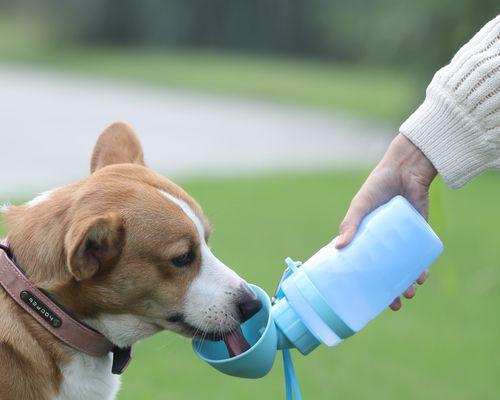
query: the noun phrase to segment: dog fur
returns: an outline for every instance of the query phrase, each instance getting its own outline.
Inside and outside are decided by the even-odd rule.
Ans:
[[[189,337],[205,334],[217,337],[231,331],[239,322],[237,303],[241,301],[243,280],[213,255],[207,243],[211,232],[210,226],[197,202],[177,185],[146,167],[140,142],[127,124],[117,122],[110,125],[98,139],[91,160],[91,175],[85,180],[47,192],[25,205],[5,207],[9,241],[18,262],[33,284],[43,289],[74,316],[100,332],[116,345],[123,347],[163,330],[170,330]],[[86,399],[114,399],[119,388],[119,378],[111,373],[111,355],[97,358],[73,350],[55,338],[19,307],[4,291],[0,289],[0,400]],[[192,258],[192,262],[180,267],[175,264]]]

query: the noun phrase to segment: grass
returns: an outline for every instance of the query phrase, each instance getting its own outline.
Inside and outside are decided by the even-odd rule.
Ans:
[[[432,189],[431,223],[445,243],[446,251],[434,266],[428,283],[419,289],[416,300],[405,302],[404,309],[398,313],[386,311],[361,332],[336,348],[321,347],[306,357],[295,355],[296,366],[304,398],[319,400],[333,398],[383,400],[452,399],[497,399],[499,387],[498,374],[500,367],[500,313],[500,255],[498,225],[498,202],[500,191],[497,174],[489,174],[478,179],[463,190],[452,192],[438,181]],[[183,186],[200,201],[215,226],[212,244],[216,254],[248,280],[264,287],[269,293],[273,291],[283,268],[283,259],[287,256],[304,260],[332,238],[349,201],[366,174],[342,172],[220,180],[186,181]],[[120,400],[143,398],[149,400],[172,399],[275,399],[284,398],[281,362],[277,360],[274,370],[262,380],[244,380],[224,376],[197,359],[193,353],[188,340],[169,334],[160,334],[135,346],[134,362],[124,375]]]
[[[245,97],[346,112],[379,119],[398,121],[405,117],[416,103],[416,92],[412,76],[396,70],[341,64],[324,61],[309,61],[285,57],[211,52],[207,51],[163,51],[134,48],[99,47],[91,48],[59,47],[48,44],[53,42],[35,22],[29,24],[0,16],[0,62],[13,62],[19,64],[42,66],[107,78],[145,83],[157,87],[170,87],[241,96]]]

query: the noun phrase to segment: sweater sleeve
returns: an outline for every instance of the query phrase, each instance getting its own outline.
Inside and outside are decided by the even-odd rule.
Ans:
[[[500,168],[500,15],[487,24],[466,44],[458,51],[449,64],[438,71],[434,76],[426,91],[426,97],[423,103],[400,127],[400,131],[419,148],[433,164],[447,185],[453,188],[459,188],[476,176],[488,169]]]

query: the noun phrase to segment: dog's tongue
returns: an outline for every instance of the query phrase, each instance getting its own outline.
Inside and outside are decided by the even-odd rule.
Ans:
[[[234,357],[245,352],[251,347],[245,338],[242,331],[239,326],[237,329],[226,337],[225,337],[224,341],[227,347],[228,352],[230,357]]]

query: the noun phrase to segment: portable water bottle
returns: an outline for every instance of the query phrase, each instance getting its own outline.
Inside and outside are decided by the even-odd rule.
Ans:
[[[389,306],[393,300],[406,290],[437,257],[444,250],[440,240],[420,214],[402,196],[397,196],[365,217],[361,223],[353,240],[346,248],[339,250],[335,248],[335,239],[321,249],[281,284],[286,298],[280,300],[284,309],[283,313],[291,313],[290,308],[297,314],[293,317],[299,319],[313,336],[328,346],[332,346],[362,329],[366,324]],[[278,326],[286,333],[287,327],[277,319]],[[298,350],[307,354],[311,349],[301,346]]]
[[[414,283],[421,273],[431,265],[443,250],[442,243],[421,215],[401,195],[373,211],[363,219],[354,238],[349,245],[340,250],[335,248],[335,239],[302,264],[287,260],[288,267],[284,274],[272,302],[264,291],[255,285],[251,286],[263,303],[263,308],[253,317],[241,325],[242,331],[251,348],[235,357],[230,356],[224,342],[193,341],[193,346],[198,356],[219,370],[230,375],[249,378],[258,378],[268,373],[272,367],[277,350],[284,350],[285,367],[287,367],[288,348],[295,348],[306,355],[322,343],[332,347],[357,332],[390,305],[392,301]],[[284,374],[290,386],[290,370]]]

